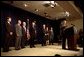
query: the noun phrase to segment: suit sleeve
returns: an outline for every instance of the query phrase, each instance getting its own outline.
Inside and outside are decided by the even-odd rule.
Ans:
[[[17,30],[19,30],[17,25],[15,26],[16,34],[16,35],[20,35],[18,33],[19,31]]]
[[[10,33],[11,31],[9,26],[6,22],[6,29],[7,33]]]

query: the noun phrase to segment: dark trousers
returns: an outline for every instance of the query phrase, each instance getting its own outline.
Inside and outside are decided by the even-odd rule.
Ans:
[[[26,46],[30,44],[30,39],[27,40],[26,38],[25,43]]]
[[[22,36],[18,36],[16,37],[15,48],[16,50],[21,48],[21,40]]]
[[[62,49],[66,49],[66,39],[67,39],[64,35],[62,38]]]
[[[53,46],[53,39],[49,39],[49,44],[52,44]]]
[[[45,39],[42,39],[42,46],[45,46],[46,44],[46,43]]]
[[[29,41],[30,43],[30,48],[35,47],[34,44],[34,37],[31,37]]]
[[[22,36],[21,43],[21,47],[24,48],[25,46],[26,41],[26,37],[24,36]]]
[[[46,40],[45,35],[42,40],[42,46],[46,46]]]
[[[11,35],[7,35],[7,36],[4,40],[3,52],[5,52],[9,51],[10,42],[11,38]]]

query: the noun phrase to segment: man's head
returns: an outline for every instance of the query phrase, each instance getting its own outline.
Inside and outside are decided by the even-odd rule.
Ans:
[[[11,22],[11,17],[7,17],[7,21],[10,22]]]
[[[44,30],[46,27],[46,25],[44,23],[43,26]]]
[[[35,25],[35,22],[32,22],[32,25]]]
[[[53,30],[52,26],[51,29],[52,30]]]
[[[33,22],[36,23],[36,21]]]
[[[67,22],[68,21],[64,20],[61,22],[61,26],[67,26]]]
[[[21,20],[18,20],[18,24],[21,24]]]
[[[29,19],[26,20],[29,21]]]
[[[48,32],[48,27],[46,29]]]
[[[67,22],[66,20],[63,21],[64,23],[65,26]]]
[[[26,26],[26,22],[23,22],[23,26]]]

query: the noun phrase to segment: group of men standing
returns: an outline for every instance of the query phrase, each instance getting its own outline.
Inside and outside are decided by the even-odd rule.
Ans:
[[[26,35],[27,35],[26,29],[27,31],[26,26],[26,22],[21,22],[21,20],[18,20],[16,25],[15,26],[15,49],[18,50],[25,47],[25,39],[27,39]],[[3,51],[6,52],[10,50],[9,48],[11,39],[12,39],[14,34],[11,22],[11,18],[9,17],[7,17],[6,26],[6,38],[4,39],[5,41],[4,42]],[[22,23],[22,27],[21,25]]]
[[[49,30],[49,26],[48,28],[44,23],[43,26],[43,34],[44,34],[43,38],[43,42],[42,46],[45,46],[49,44],[49,45],[52,44],[53,45],[54,34],[53,29],[51,26]]]
[[[16,25],[15,26],[15,50],[20,50],[21,48],[25,48],[26,42],[28,41],[30,45],[30,49],[31,48],[35,47],[34,39],[35,40],[37,36],[36,22],[37,21],[32,22],[30,27],[29,24],[29,19],[27,19],[27,25],[26,22],[23,21],[23,22],[20,20],[18,20]],[[6,52],[10,50],[9,48],[10,44],[10,41],[14,33],[13,32],[11,21],[12,19],[9,17],[8,16],[6,23],[6,36],[4,44],[3,51]],[[53,44],[53,41],[54,35],[52,26],[50,30],[47,29],[49,28],[44,25],[43,26],[43,33],[44,33],[43,37],[42,41],[43,39],[42,44],[42,46],[45,46],[49,40],[50,42],[51,43]],[[49,37],[50,35],[50,39]]]

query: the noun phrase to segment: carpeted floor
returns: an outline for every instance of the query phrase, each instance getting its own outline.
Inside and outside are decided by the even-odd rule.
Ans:
[[[69,50],[63,50],[61,45],[53,44],[55,45],[40,46],[42,45],[38,44],[34,46],[36,46],[36,48],[29,48],[29,46],[27,46],[24,48],[20,50],[15,50],[15,48],[14,47],[10,47],[11,51],[7,52],[2,52],[2,47],[1,50],[1,56],[56,56],[54,55],[58,54],[62,56],[78,56],[83,55],[83,48],[79,48],[79,47],[77,48],[81,50],[77,51],[73,51]]]

